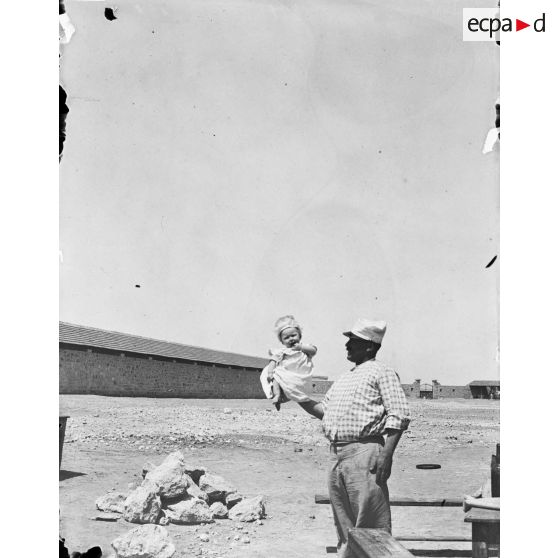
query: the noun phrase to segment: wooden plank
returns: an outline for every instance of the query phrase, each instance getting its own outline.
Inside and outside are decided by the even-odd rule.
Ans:
[[[421,549],[417,549],[409,548],[409,550],[413,556],[421,556],[431,558],[443,557],[452,558],[464,557],[468,558],[475,557],[471,549]],[[499,558],[500,554],[498,549],[494,549],[488,548],[487,555],[490,558],[492,557]]]
[[[500,510],[491,510],[478,508],[474,508],[466,513],[464,520],[465,522],[474,523],[495,523],[499,524],[500,520]]]
[[[468,512],[470,509],[475,508],[483,509],[500,510],[500,497],[495,497],[475,498],[471,496],[465,496],[463,502],[463,508],[465,512]]]
[[[409,548],[411,555],[416,556],[422,556],[432,558],[444,557],[451,558],[459,558],[457,557],[471,558],[473,554],[471,549],[454,549],[450,548],[436,549],[425,549],[423,548],[419,549]]]
[[[390,506],[413,506],[436,507],[462,507],[463,503],[463,498],[411,498],[395,496],[390,499]],[[315,494],[315,504],[330,504],[330,500],[328,495],[320,494]]]
[[[357,528],[349,530],[348,539],[348,548],[355,554],[357,558],[412,558],[413,555],[402,545],[389,534],[387,530],[381,529],[374,529]]]
[[[472,542],[472,537],[456,536],[437,536],[431,535],[429,536],[395,536],[396,540],[401,541],[424,542]]]
[[[455,558],[461,557],[470,558],[473,556],[471,549],[455,549],[451,548],[445,549],[434,549],[424,548],[416,549],[410,547],[406,549],[414,556],[422,556],[432,558],[442,557]],[[487,551],[488,557],[500,557],[499,549],[488,546]],[[337,553],[337,546],[326,546],[326,553]]]

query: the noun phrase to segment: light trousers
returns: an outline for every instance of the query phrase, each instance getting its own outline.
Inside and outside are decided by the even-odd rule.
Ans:
[[[386,482],[380,485],[376,483],[375,467],[378,456],[383,447],[383,438],[378,440],[357,442],[338,447],[330,446],[330,468],[328,478],[328,488],[338,539],[338,553],[341,558],[353,558],[353,554],[349,550],[347,546],[349,529],[356,527],[373,528],[386,528],[391,534],[391,518],[388,488]]]

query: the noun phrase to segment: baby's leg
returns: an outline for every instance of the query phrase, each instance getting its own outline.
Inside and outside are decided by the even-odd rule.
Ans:
[[[272,404],[275,406],[277,410],[280,410],[281,401],[283,394],[280,386],[276,379],[274,379],[272,383],[273,389],[273,393]]]

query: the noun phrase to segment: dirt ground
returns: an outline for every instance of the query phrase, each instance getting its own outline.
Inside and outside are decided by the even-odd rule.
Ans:
[[[278,413],[264,400],[201,400],[103,397],[65,395],[60,397],[60,413],[69,415],[60,475],[60,531],[71,551],[101,546],[106,557],[112,554],[111,541],[136,526],[120,520],[114,523],[95,521],[95,499],[112,489],[127,492],[129,483],[141,480],[142,466],[147,460],[159,464],[169,452],[180,449],[187,457],[229,480],[246,496],[264,495],[266,502],[267,517],[261,526],[253,523],[238,525],[226,519],[206,526],[167,526],[177,549],[176,558],[195,556],[242,558],[307,557],[325,556],[325,546],[337,543],[329,506],[314,504],[315,493],[326,493],[327,445],[321,433],[320,423],[291,402]],[[489,475],[490,457],[499,439],[499,402],[486,400],[442,400],[411,401],[412,423],[396,451],[390,485],[391,496],[422,497],[460,497],[477,489]],[[442,535],[470,536],[470,526],[464,523],[461,508],[441,508],[393,507],[393,536]],[[416,470],[417,463],[440,463],[440,470]],[[446,543],[455,548],[470,548],[470,543]],[[250,539],[249,544],[233,540],[236,534]],[[405,543],[408,548],[424,548],[425,543]],[[200,542],[200,533],[209,534],[209,542]]]

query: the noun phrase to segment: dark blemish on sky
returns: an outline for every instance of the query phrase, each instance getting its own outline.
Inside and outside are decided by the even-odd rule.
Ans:
[[[381,154],[382,154],[382,150],[378,150],[378,153]]]
[[[140,286],[141,285],[137,284],[136,283],[135,288],[140,288]]]
[[[104,15],[107,20],[112,21],[116,20],[117,18],[112,8],[107,7],[107,8],[104,9]]]
[[[492,266],[496,260],[498,256],[496,256],[498,255],[494,256],[491,260],[485,267],[486,268],[488,268]]]

